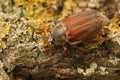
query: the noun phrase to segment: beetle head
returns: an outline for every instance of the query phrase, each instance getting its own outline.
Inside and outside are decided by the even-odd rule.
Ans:
[[[58,45],[64,45],[66,43],[66,39],[65,35],[66,31],[66,27],[63,25],[59,23],[58,23],[53,30],[51,36],[53,40],[52,39],[53,43],[53,44]]]
[[[103,26],[108,25],[108,24],[110,21],[105,15],[101,14],[100,15],[100,16],[102,23]]]

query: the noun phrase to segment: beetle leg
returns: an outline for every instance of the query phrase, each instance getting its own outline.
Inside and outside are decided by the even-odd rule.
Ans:
[[[114,35],[116,36],[105,38],[104,37],[104,41],[114,40],[115,39],[120,37],[120,35]]]
[[[99,39],[95,39],[94,41],[101,41],[105,42],[106,41],[110,41],[115,39],[119,37],[120,37],[119,35],[116,35],[116,36],[103,38]]]
[[[73,48],[75,48],[80,51],[87,54],[89,53],[87,52],[83,49],[75,45],[73,45]]]
[[[43,52],[48,52],[52,50],[52,47],[48,47],[44,49]]]
[[[67,45],[65,45],[63,46],[64,52],[65,55],[68,54]]]

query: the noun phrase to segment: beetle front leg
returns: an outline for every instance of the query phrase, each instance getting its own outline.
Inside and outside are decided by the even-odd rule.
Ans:
[[[43,52],[48,52],[52,50],[52,47],[48,47],[44,49]]]
[[[66,43],[64,46],[63,44],[64,53],[65,55],[68,54],[68,51]]]

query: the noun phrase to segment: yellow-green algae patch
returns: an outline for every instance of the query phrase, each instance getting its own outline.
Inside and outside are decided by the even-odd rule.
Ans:
[[[83,68],[78,67],[77,69],[78,73],[85,75],[83,76],[88,76],[92,75],[95,71],[97,67],[97,63],[94,62],[90,64],[90,67],[85,70],[81,69]]]
[[[1,39],[5,37],[5,36],[9,34],[10,25],[7,23],[3,21],[0,21],[0,52],[3,52],[1,51],[7,47],[5,43],[6,42],[1,41]]]
[[[120,61],[120,59],[116,57],[112,56],[111,55],[109,62],[111,62],[114,66],[118,64]]]
[[[0,39],[4,38],[7,34],[9,34],[10,25],[9,24],[4,22],[5,21],[0,21]]]
[[[110,73],[105,69],[108,67],[103,67],[102,65],[99,69],[99,71],[101,75],[106,75]]]
[[[6,48],[6,44],[4,42],[0,42],[0,51],[1,53],[3,48],[4,50]]]
[[[115,16],[115,18],[114,16],[112,20],[111,18],[111,21],[108,27],[107,26],[108,33],[108,37],[113,38],[113,39],[111,40],[116,41],[119,43],[120,46],[120,28],[119,24],[120,20],[120,12],[118,12]]]

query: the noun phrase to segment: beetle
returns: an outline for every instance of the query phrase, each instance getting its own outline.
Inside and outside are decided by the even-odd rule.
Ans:
[[[89,10],[91,11],[86,11],[77,13],[70,16],[62,20],[57,23],[52,31],[50,36],[51,40],[51,42],[55,45],[65,45],[67,43],[71,45],[74,45],[80,42],[81,41],[88,40],[90,39],[101,31],[103,27],[109,23],[109,20],[105,15],[101,14],[98,12],[94,10]]]

